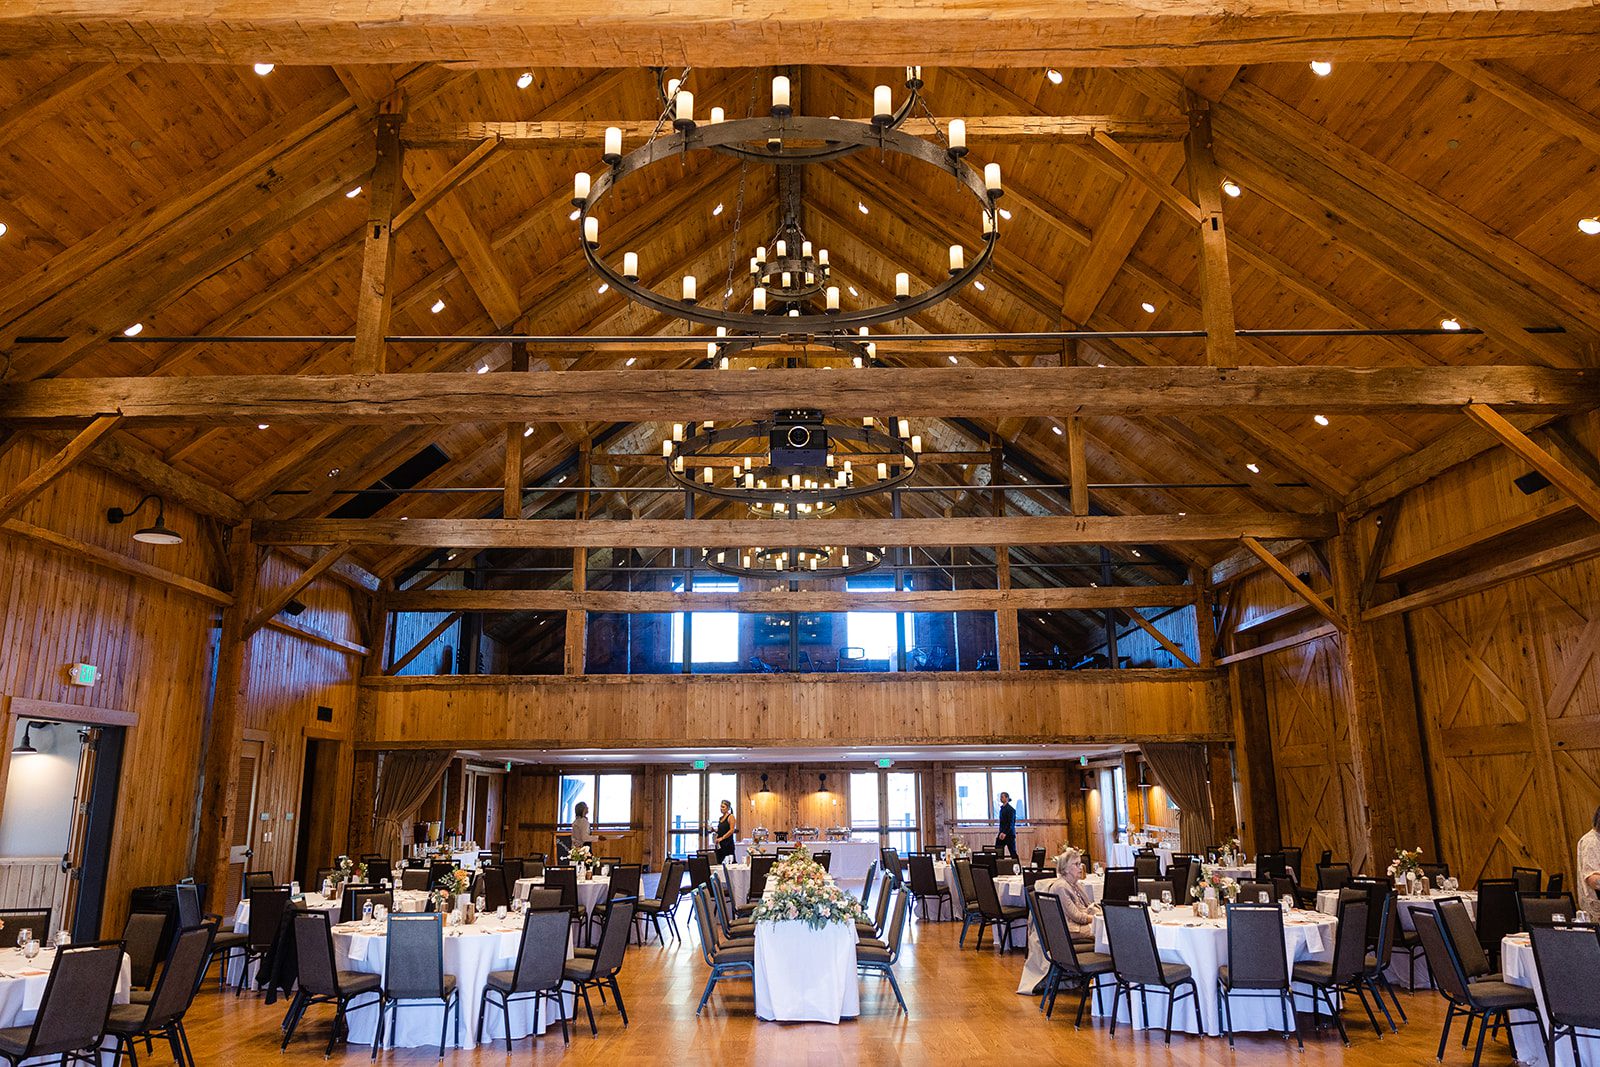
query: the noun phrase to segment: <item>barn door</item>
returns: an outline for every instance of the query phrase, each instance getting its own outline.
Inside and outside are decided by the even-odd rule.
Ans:
[[[241,898],[244,872],[251,868],[258,817],[258,782],[264,746],[260,740],[245,740],[242,744],[238,759],[234,808],[235,816],[232,822],[227,886],[222,898],[230,912]]]

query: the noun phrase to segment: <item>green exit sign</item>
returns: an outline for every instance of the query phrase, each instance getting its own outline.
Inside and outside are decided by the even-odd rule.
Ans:
[[[893,765],[893,760],[890,758],[884,757],[886,758],[880,758],[875,762],[879,768],[887,769]]]
[[[692,765],[694,770],[703,770],[707,768],[707,761],[703,759],[696,759]]]
[[[1079,767],[1087,767],[1089,760],[1087,755],[1079,755]]]

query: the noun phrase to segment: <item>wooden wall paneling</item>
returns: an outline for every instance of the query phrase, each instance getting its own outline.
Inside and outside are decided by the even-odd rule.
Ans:
[[[1224,841],[1238,832],[1239,824],[1235,800],[1235,774],[1231,748],[1227,743],[1211,742],[1207,746],[1214,841]],[[1194,850],[1190,843],[1185,842],[1186,847]]]

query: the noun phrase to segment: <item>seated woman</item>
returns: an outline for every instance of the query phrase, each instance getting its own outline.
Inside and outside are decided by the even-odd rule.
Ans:
[[[1093,901],[1082,881],[1086,866],[1082,852],[1073,848],[1069,848],[1056,858],[1058,877],[1052,888],[1062,905],[1072,939],[1081,942],[1093,942],[1094,915],[1091,909]]]

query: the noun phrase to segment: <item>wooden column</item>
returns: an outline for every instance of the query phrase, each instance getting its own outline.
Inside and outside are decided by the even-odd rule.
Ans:
[[[571,609],[566,612],[565,629],[564,674],[581,676],[584,672],[587,637],[587,610]],[[573,567],[572,586],[575,593],[584,591],[586,587],[588,548],[581,546],[573,549]],[[577,480],[579,485],[586,487],[592,483],[592,455],[591,442],[585,438],[579,449]],[[591,494],[586,491],[579,495],[577,503],[577,518],[587,518]],[[691,658],[686,653],[685,662]]]
[[[996,612],[998,663],[1000,671],[1020,671],[1020,642],[1018,612],[1014,607],[999,607]],[[999,443],[992,447],[991,464],[992,509],[996,518],[1002,517],[1004,512],[1003,469],[1003,451]],[[1002,592],[1012,588],[1008,546],[998,545],[994,547],[997,571],[997,586]]]
[[[1250,853],[1280,848],[1283,843],[1279,818],[1274,759],[1275,744],[1271,726],[1262,662],[1259,657],[1229,665],[1228,669],[1234,716],[1234,727],[1241,793],[1242,841]]]
[[[1200,292],[1202,317],[1207,333],[1207,364],[1213,366],[1238,366],[1239,362],[1220,181],[1212,149],[1212,129],[1208,102],[1191,91],[1186,94],[1189,106],[1190,129],[1185,141],[1187,168],[1191,196],[1200,207]]]
[[[1213,842],[1221,842],[1234,835],[1238,829],[1238,815],[1235,804],[1232,748],[1226,742],[1212,742],[1207,744],[1213,828]]]
[[[1340,639],[1352,772],[1353,810],[1360,839],[1352,842],[1353,864],[1364,858],[1367,873],[1384,871],[1398,847],[1422,845],[1429,855],[1437,854],[1429,803],[1431,788],[1422,754],[1422,745],[1408,658],[1408,644],[1402,621],[1396,615],[1373,621],[1362,621],[1358,607],[1363,575],[1357,529],[1344,524],[1343,532],[1332,541],[1332,568],[1336,601],[1343,609],[1348,624]]]
[[[375,161],[368,189],[368,218],[365,233],[360,286],[357,297],[356,335],[352,366],[359,373],[383,373],[387,370],[386,353],[393,293],[392,278],[394,258],[394,220],[402,179],[402,157],[403,99],[397,94],[382,105],[378,120]]]
[[[221,908],[232,904],[222,898],[227,881],[234,825],[239,753],[242,745],[246,702],[252,669],[251,640],[247,628],[256,597],[259,563],[258,549],[252,541],[249,520],[233,528],[228,557],[234,604],[223,609],[215,688],[207,730],[199,832],[194,868],[195,878],[210,885],[210,905]]]
[[[1075,515],[1088,515],[1090,511],[1084,420],[1080,417],[1070,417],[1065,419],[1069,469],[1070,510]]]
[[[1190,572],[1190,582],[1194,590],[1195,598],[1194,611],[1199,667],[1210,668],[1215,666],[1215,655],[1217,638],[1212,606],[1212,591],[1209,572],[1206,568],[1191,567]]]
[[[506,438],[504,464],[502,516],[508,519],[520,519],[522,515],[524,448],[525,435],[529,427],[522,423],[511,423],[506,425]],[[526,373],[529,367],[529,357],[526,342],[512,342],[509,373]],[[526,323],[519,323],[519,329],[526,329]]]

